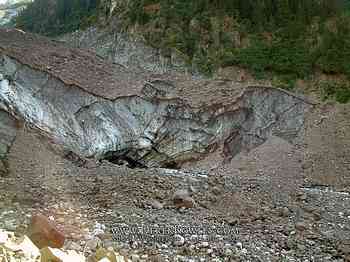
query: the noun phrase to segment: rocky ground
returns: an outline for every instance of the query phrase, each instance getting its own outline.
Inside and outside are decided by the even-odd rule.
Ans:
[[[105,160],[96,162],[83,160],[54,145],[52,141],[32,130],[29,124],[13,123],[3,111],[0,115],[1,127],[9,137],[1,135],[0,168],[0,228],[22,235],[26,233],[29,222],[34,215],[39,213],[54,221],[66,237],[64,249],[79,251],[89,258],[101,246],[114,249],[120,254],[134,261],[350,261],[350,178],[350,126],[349,105],[341,105],[330,102],[321,102],[307,113],[305,125],[295,139],[285,140],[273,135],[263,144],[250,151],[243,150],[231,159],[223,156],[225,150],[221,148],[195,162],[189,161],[179,169],[151,168],[130,168],[114,164]],[[194,85],[196,80],[189,78],[184,84],[189,90],[207,88],[210,92],[216,87],[218,91],[221,82],[207,80],[204,85]],[[46,88],[43,97],[52,96],[52,101],[68,104],[60,86],[54,85],[55,89]],[[126,55],[125,64],[118,60],[114,52],[111,60],[125,68],[133,69],[132,59]],[[156,229],[168,231],[162,234],[157,233],[152,240],[150,230]],[[133,225],[138,225],[140,229],[128,236]],[[88,41],[84,36],[77,35],[81,42]],[[182,94],[186,100],[194,100],[192,96]],[[211,96],[201,95],[201,99],[212,100]],[[43,60],[39,50],[35,51],[40,55],[32,57]],[[223,93],[223,97],[228,100],[231,93]],[[155,64],[149,63],[149,68],[157,67],[158,59]],[[52,62],[50,52],[46,52],[48,61]],[[57,56],[55,61],[64,60],[64,56]],[[124,45],[106,48],[123,49]],[[55,73],[67,76],[63,70]],[[0,108],[8,109],[7,105],[0,104]],[[264,101],[258,105],[264,110]],[[140,237],[147,238],[147,242],[142,241]],[[78,62],[75,68],[81,68]],[[34,98],[39,97],[36,91]],[[12,48],[11,41],[7,44]],[[111,73],[106,69],[105,74]]]
[[[294,145],[274,136],[266,143],[250,152],[242,152],[229,163],[223,165],[215,161],[215,156],[180,170],[158,169],[131,169],[104,161],[100,163],[82,163],[75,159],[64,156],[46,140],[24,127],[19,132],[8,157],[10,174],[0,178],[0,228],[24,234],[32,214],[39,213],[52,218],[67,237],[65,248],[84,252],[87,256],[97,248],[95,243],[100,242],[106,247],[112,246],[121,254],[135,261],[350,261],[350,247],[350,192],[348,187],[349,161],[349,127],[348,106],[327,104],[318,106],[309,116],[302,139]],[[133,241],[114,241],[111,229],[116,228],[115,236],[124,237],[118,229],[122,223],[143,225],[144,229],[154,227],[169,227],[177,225],[207,227],[214,225],[226,226],[231,234],[228,239],[217,236],[213,239],[202,238],[193,232],[184,231],[168,238],[165,243]]]

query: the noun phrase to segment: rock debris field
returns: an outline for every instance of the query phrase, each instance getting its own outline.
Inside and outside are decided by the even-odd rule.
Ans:
[[[181,75],[134,73],[129,69],[105,61],[90,51],[67,47],[62,43],[15,30],[0,30],[0,261],[340,261],[350,261],[350,106],[321,101],[313,95],[297,95],[269,86],[250,86],[223,79],[195,79]]]

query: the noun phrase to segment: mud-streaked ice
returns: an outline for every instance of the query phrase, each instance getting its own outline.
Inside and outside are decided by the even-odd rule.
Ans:
[[[118,98],[113,101],[92,95],[85,92],[77,87],[67,86],[59,80],[23,65],[8,57],[3,57],[0,67],[0,102],[0,108],[22,119],[65,148],[83,157],[103,158],[111,153],[115,156],[125,156],[146,166],[163,166],[169,163],[181,163],[202,157],[224,144],[224,150],[227,157],[232,157],[243,149],[249,150],[264,143],[269,136],[273,134],[291,141],[296,137],[304,122],[304,113],[308,106],[304,101],[279,89],[251,87],[240,98],[239,107],[208,109],[216,112],[194,111],[188,106],[178,102],[137,96]],[[149,85],[146,89],[152,91]]]

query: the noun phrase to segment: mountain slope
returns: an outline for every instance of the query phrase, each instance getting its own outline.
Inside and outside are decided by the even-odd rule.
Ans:
[[[9,26],[14,25],[11,23],[14,17],[16,17],[19,12],[25,8],[30,1],[31,0],[9,0],[4,3],[0,4],[0,27],[3,26]]]

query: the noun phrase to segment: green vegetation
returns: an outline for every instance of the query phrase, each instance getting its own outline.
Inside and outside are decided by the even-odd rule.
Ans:
[[[348,83],[338,83],[334,81],[327,81],[320,84],[321,89],[322,93],[322,98],[325,100],[330,99],[334,99],[338,102],[341,103],[345,103],[350,102],[350,84]]]
[[[271,71],[279,75],[289,76],[289,78],[305,78],[311,73],[312,67],[310,54],[305,43],[300,39],[285,39],[275,39],[269,44],[260,39],[253,39],[250,46],[246,48],[233,50],[232,53],[223,60],[223,65],[233,65],[237,64],[250,69],[254,73],[256,77],[260,78],[264,76],[264,72]]]
[[[350,78],[350,30],[349,1],[343,0],[330,1],[326,0],[222,0],[199,0],[195,1],[177,0],[134,0],[128,7],[125,18],[127,27],[137,24],[143,28],[142,32],[149,44],[162,50],[166,54],[173,52],[181,54],[189,63],[205,73],[210,74],[220,67],[235,65],[242,66],[254,73],[257,78],[263,78],[267,75],[277,75],[286,88],[292,88],[297,79],[306,79],[316,70],[329,74],[344,74]],[[158,10],[149,12],[147,6],[159,5]]]
[[[181,57],[193,68],[199,69],[203,73],[210,75],[219,68],[233,65],[247,68],[258,78],[277,79],[282,88],[292,89],[297,79],[307,79],[316,71],[326,74],[350,76],[350,0],[202,0],[132,0],[119,3],[114,14],[121,20],[125,30],[137,28],[137,32],[143,35],[149,45],[160,49],[164,57],[176,54]],[[48,35],[55,35],[75,30],[96,23],[98,15],[105,16],[97,12],[99,5],[105,4],[109,1],[87,0],[35,0],[27,9],[20,13],[16,20],[17,26],[26,30]],[[341,86],[326,92],[328,97],[335,96],[338,100],[345,101],[348,93],[347,88]]]
[[[36,0],[27,5],[26,9],[22,10],[15,19],[16,26],[24,30],[50,36],[58,35],[63,33],[70,32],[89,25],[96,23],[96,12],[98,4],[98,0]]]

